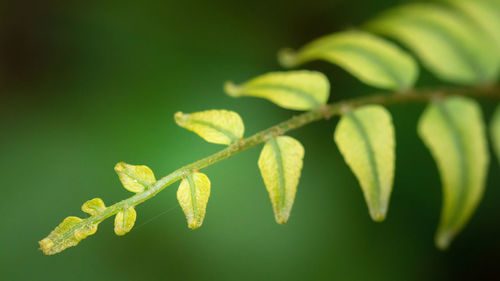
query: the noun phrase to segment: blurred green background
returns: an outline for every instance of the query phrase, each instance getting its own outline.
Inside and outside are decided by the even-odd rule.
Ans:
[[[256,164],[259,148],[251,149],[205,170],[213,184],[204,227],[195,231],[189,230],[175,196],[177,183],[146,203],[137,207],[138,217],[135,228],[125,237],[115,237],[111,219],[101,224],[96,234],[57,256],[43,256],[37,243],[68,215],[84,216],[79,208],[85,200],[101,196],[108,205],[132,195],[121,186],[112,168],[117,161],[149,165],[159,178],[177,168],[221,149],[176,126],[172,115],[179,110],[187,112],[216,108],[234,109],[244,118],[248,135],[294,115],[260,99],[233,99],[223,94],[222,83],[229,79],[239,82],[266,72],[280,69],[275,55],[281,47],[297,47],[321,35],[356,26],[376,13],[403,1],[390,0],[378,1],[312,0],[306,1],[260,0],[256,1],[202,0],[174,1],[29,1],[5,0],[0,3],[0,160],[1,182],[0,280],[385,280],[499,280],[500,240],[500,213],[498,209],[500,178],[498,162],[492,158],[485,198],[470,223],[448,251],[440,252],[433,246],[433,236],[438,222],[441,202],[441,189],[438,175],[430,155],[416,135],[416,124],[423,105],[391,106],[397,132],[397,170],[388,219],[380,225],[371,221],[355,178],[343,161],[331,137],[336,120],[312,124],[290,134],[302,141],[306,149],[305,164],[291,219],[285,227],[275,224],[270,203]],[[326,72],[332,84],[332,101],[374,92],[335,66],[319,62],[305,66]],[[419,85],[433,85],[439,82],[423,71]],[[485,117],[489,118],[494,105],[484,101]]]

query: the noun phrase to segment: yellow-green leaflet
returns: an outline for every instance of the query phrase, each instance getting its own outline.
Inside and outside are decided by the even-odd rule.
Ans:
[[[466,224],[480,201],[483,194],[489,161],[485,132],[481,110],[476,101],[462,97],[453,97],[440,102],[436,102],[428,106],[420,119],[418,127],[418,133],[430,151],[438,166],[443,186],[443,203],[440,222],[435,239],[437,247],[444,249],[448,247],[452,240]]]
[[[447,0],[447,2],[455,7],[468,16],[478,24],[488,35],[493,40],[497,50],[500,50],[500,1],[494,0]]]
[[[49,235],[49,236],[40,241],[39,240],[40,247],[44,254],[48,255],[52,255],[60,252],[64,250],[69,247],[75,246],[83,239],[90,235],[94,234],[97,230],[97,224],[93,223],[86,223],[80,218],[71,216],[64,219],[62,223],[57,226]]]
[[[311,110],[327,103],[329,95],[329,90],[330,86],[327,78],[320,72],[301,70],[303,71],[273,72],[262,75],[240,85],[235,85],[230,82],[226,82],[225,89],[227,94],[234,97],[246,96],[250,96],[268,99],[272,102],[284,108],[296,110]]]
[[[184,179],[182,181],[177,192],[177,199],[185,214],[189,228],[196,229],[202,225],[206,212],[206,208],[210,194],[210,179],[203,173],[196,172],[189,175]]]
[[[496,79],[499,68],[499,57],[491,41],[478,26],[470,23],[462,14],[438,5],[430,4],[411,4],[388,11],[366,25],[367,29],[399,40],[418,55],[424,65],[437,76],[444,80],[461,84],[473,85],[492,82]]]
[[[270,198],[273,208],[276,222],[280,224],[286,223],[289,217],[294,201],[303,164],[304,149],[300,142],[291,137],[285,136],[279,136],[269,140],[264,146],[259,158],[258,163],[259,168]]]
[[[104,203],[102,199],[100,198],[95,198],[90,200],[89,200],[84,203],[81,208],[83,212],[90,214],[92,216],[94,216],[102,213],[106,208]]]
[[[313,60],[321,59],[338,65],[346,70],[363,82],[369,85],[381,88],[392,89],[404,89],[412,87],[418,75],[418,68],[416,63],[412,57],[393,43],[374,35],[360,31],[347,31],[326,36],[318,39],[304,46],[296,52],[286,49],[280,52],[279,59],[281,63],[284,67],[294,67]]]
[[[135,223],[136,219],[136,212],[134,208],[132,207],[128,207],[121,211],[116,214],[114,224],[114,230],[115,234],[120,236],[124,235],[130,231],[133,227]]]
[[[156,182],[155,177],[151,169],[146,166],[140,165],[136,166],[127,164],[123,162],[119,162],[114,169],[118,175],[120,180],[125,188],[126,189],[132,192],[138,193],[143,191]]]
[[[395,135],[391,115],[384,107],[376,105],[367,105],[343,115],[336,128],[334,135],[334,139],[346,162],[357,178],[360,184],[372,218],[375,221],[383,221],[386,216],[392,188],[395,169]]]
[[[175,113],[175,119],[178,125],[189,130],[194,132],[207,141],[212,143],[223,144],[230,144],[236,142],[242,138],[244,133],[244,125],[242,119],[236,112],[225,110],[209,110],[205,111],[188,114],[180,112]]]
[[[490,126],[490,131],[492,142],[493,147],[499,161],[500,161],[500,106],[498,106],[492,118]]]

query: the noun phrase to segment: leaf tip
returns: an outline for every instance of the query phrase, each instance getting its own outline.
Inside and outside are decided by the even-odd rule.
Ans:
[[[122,172],[125,168],[126,165],[128,165],[124,162],[120,162],[116,164],[114,168],[115,172],[120,173],[118,172]]]
[[[188,227],[193,230],[200,228],[202,224],[202,222],[198,220],[193,219],[188,221]]]
[[[277,216],[275,219],[278,224],[283,225],[287,223],[288,219],[288,217],[286,216]]]
[[[297,65],[297,55],[295,51],[293,49],[289,48],[283,48],[285,49],[281,49],[278,53],[278,61],[281,66],[285,68],[291,68]]]
[[[40,246],[40,250],[46,255],[51,255],[51,249],[52,249],[54,245],[53,241],[48,238],[45,238],[38,242]]]
[[[176,122],[180,127],[184,127],[185,125],[185,121],[187,117],[187,115],[180,111],[179,111],[174,114],[174,118]]]
[[[235,84],[231,81],[226,81],[224,84],[224,90],[226,93],[228,95],[232,97],[238,97],[241,95],[241,91],[240,87]]]
[[[127,233],[124,231],[119,229],[118,230],[115,226],[114,231],[117,236],[123,236]]]
[[[387,214],[388,209],[387,204],[386,204],[382,202],[378,202],[370,200],[368,203],[369,213],[372,220],[377,223],[385,221]]]
[[[453,238],[453,236],[451,233],[447,232],[441,232],[437,234],[435,238],[435,244],[438,249],[443,251],[448,249],[450,245]]]
[[[376,211],[374,212],[370,212],[371,217],[373,221],[378,222],[383,222],[386,218],[386,212],[382,211]]]

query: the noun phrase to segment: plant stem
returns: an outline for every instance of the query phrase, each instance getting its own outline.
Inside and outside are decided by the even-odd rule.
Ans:
[[[370,104],[388,105],[421,102],[428,102],[446,97],[455,95],[500,100],[500,85],[493,85],[495,86],[476,88],[453,88],[410,90],[405,92],[395,93],[384,93],[337,102],[325,105],[319,108],[293,117],[274,126],[268,128],[240,141],[235,143],[220,151],[176,170],[158,181],[148,189],[129,198],[121,201],[110,206],[101,214],[85,219],[81,224],[89,224],[101,222],[105,219],[114,215],[125,208],[137,205],[151,198],[170,185],[183,178],[194,171],[197,171],[207,167],[247,149],[264,142],[273,137],[281,135],[287,132],[301,127],[313,122],[325,119],[329,119],[333,116],[340,115],[357,107]]]

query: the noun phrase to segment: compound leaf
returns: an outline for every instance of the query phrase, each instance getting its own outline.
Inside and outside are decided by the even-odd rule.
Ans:
[[[49,235],[49,236],[40,241],[39,240],[40,247],[44,254],[49,255],[56,254],[64,250],[69,247],[75,246],[83,239],[90,235],[94,234],[97,230],[97,224],[77,217],[71,216],[64,219],[62,223],[57,226]]]
[[[482,115],[480,108],[474,100],[462,97],[453,97],[429,105],[420,119],[418,127],[418,133],[430,151],[437,164],[443,187],[443,203],[440,222],[435,239],[436,245],[441,249],[446,249],[454,238],[467,223],[481,199],[483,194],[489,161],[489,157]]]
[[[101,214],[106,208],[104,203],[102,199],[100,198],[95,198],[90,200],[89,200],[84,203],[81,208],[83,212],[90,214],[91,216],[95,216]]]
[[[123,162],[119,162],[114,169],[118,175],[125,189],[135,193],[142,192],[146,189],[153,185],[156,181],[155,177],[151,169],[146,166],[142,165],[133,165],[127,164]]]
[[[175,115],[175,119],[178,125],[189,130],[194,132],[207,141],[213,143],[230,145],[229,144],[236,142],[242,138],[244,133],[244,125],[242,119],[236,112],[225,110],[209,110],[205,111],[189,114],[185,114],[181,112],[177,112]]]
[[[249,96],[264,98],[284,108],[296,110],[309,110],[317,108],[322,105],[326,104],[329,96],[329,83],[327,78],[320,72],[301,70],[303,71],[274,72],[268,73],[255,78],[238,86],[228,81],[225,86],[225,90],[227,94],[234,97]]]
[[[404,90],[413,86],[418,75],[418,68],[414,59],[406,52],[394,44],[377,36],[361,31],[347,31],[326,36],[318,39],[304,46],[296,52],[286,49],[280,52],[279,58],[281,63],[284,67],[294,67],[313,60],[321,59],[338,65],[346,70],[363,82],[369,85],[380,88]]]
[[[294,201],[303,163],[304,149],[300,142],[291,137],[285,136],[280,136],[271,139],[265,144],[258,161],[258,165],[266,187],[270,197],[274,212],[276,222],[280,224],[286,223],[289,217]]]
[[[440,6],[432,4],[410,4],[389,11],[367,24],[367,29],[396,39],[400,41],[419,56],[425,66],[441,79],[461,84],[471,84],[490,83],[496,79],[499,68],[499,57],[490,41],[482,30],[465,19],[464,16],[450,9],[446,9]]]
[[[182,180],[177,192],[177,199],[185,214],[189,228],[196,229],[202,225],[206,212],[206,208],[210,194],[211,184],[209,178],[203,173],[196,172],[188,175],[186,178]]]
[[[392,190],[395,167],[395,135],[391,115],[384,107],[376,105],[367,105],[343,115],[334,133],[334,139],[346,162],[357,178],[360,184],[372,218],[375,221],[382,221],[386,218],[390,196]]]
[[[135,207],[128,207],[123,210],[117,213],[115,217],[114,226],[114,230],[115,234],[120,236],[124,235],[130,231],[133,227],[135,223],[136,219],[136,212],[134,208]]]

